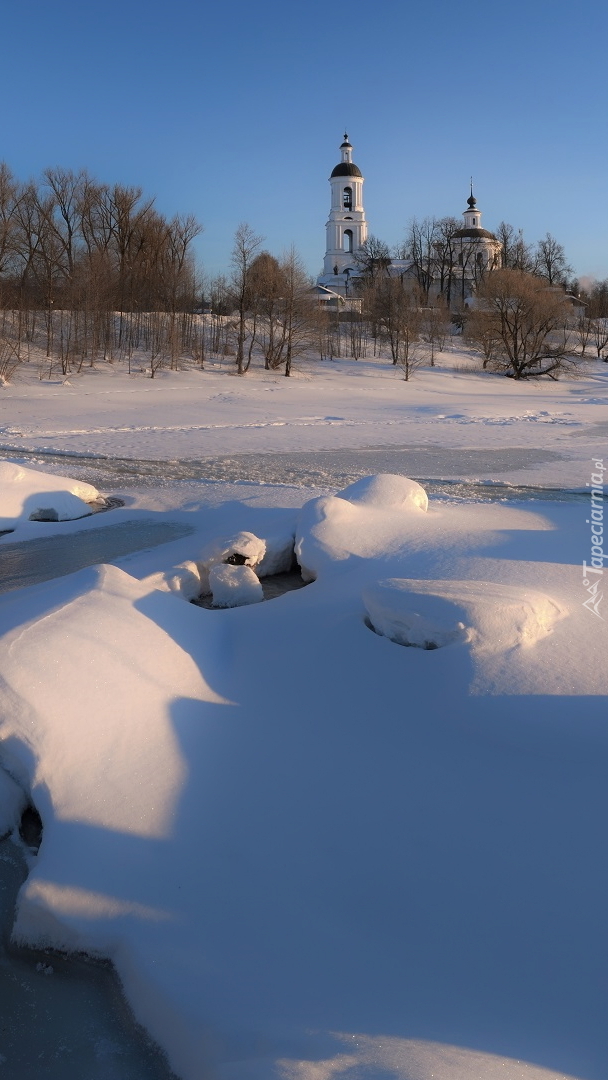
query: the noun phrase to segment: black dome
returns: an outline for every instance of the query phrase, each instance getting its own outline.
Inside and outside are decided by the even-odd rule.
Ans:
[[[341,176],[353,176],[362,178],[362,174],[359,168],[355,164],[347,162],[342,162],[334,168],[331,174],[331,178]]]
[[[454,238],[486,238],[496,240],[495,235],[485,229],[478,227],[473,227],[469,228],[464,228],[455,232],[453,235]]]

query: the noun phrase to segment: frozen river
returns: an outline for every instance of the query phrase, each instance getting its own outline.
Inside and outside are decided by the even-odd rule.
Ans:
[[[108,494],[147,487],[167,487],[186,482],[210,482],[278,484],[310,488],[339,489],[366,475],[383,472],[405,475],[422,483],[430,494],[472,499],[568,498],[573,494],[556,489],[501,483],[494,476],[562,459],[558,452],[537,448],[500,448],[446,449],[435,447],[402,446],[338,450],[239,454],[175,460],[144,460],[53,452],[0,450],[0,456],[29,465],[87,480]]]
[[[7,1080],[176,1080],[163,1056],[135,1023],[124,1000],[118,979],[110,966],[78,957],[65,957],[33,950],[15,950],[8,945],[12,925],[17,892],[27,873],[26,864],[20,849],[7,839],[0,841],[0,906],[1,926],[0,955],[0,1075]]]
[[[180,538],[192,531],[187,525],[163,521],[137,520],[69,533],[43,537],[23,543],[11,543],[5,540],[0,547],[0,593],[50,580],[101,562],[109,562],[126,555]]]

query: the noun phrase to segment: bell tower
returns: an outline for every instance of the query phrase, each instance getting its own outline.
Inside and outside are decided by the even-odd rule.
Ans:
[[[363,204],[363,185],[364,179],[360,170],[352,161],[353,148],[346,133],[340,147],[341,161],[333,170],[330,177],[331,193],[331,205],[329,217],[326,227],[326,251],[324,262],[323,281],[331,287],[330,275],[334,280],[334,287],[344,285],[344,276],[346,271],[356,271],[354,256],[367,238],[367,226]]]

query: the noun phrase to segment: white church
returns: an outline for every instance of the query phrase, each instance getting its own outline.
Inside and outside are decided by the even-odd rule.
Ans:
[[[352,160],[353,148],[346,133],[340,147],[341,159],[330,174],[331,206],[326,228],[326,249],[323,272],[316,281],[320,290],[330,295],[325,298],[349,297],[349,286],[360,273],[355,256],[369,235],[363,201],[364,178],[360,169]],[[472,294],[474,282],[484,270],[500,267],[500,244],[496,237],[481,226],[481,213],[471,190],[463,216],[465,225],[453,235],[456,265],[454,269],[462,268],[460,272],[467,281],[467,295]],[[393,260],[389,268],[389,274],[411,275],[414,263],[410,260]]]

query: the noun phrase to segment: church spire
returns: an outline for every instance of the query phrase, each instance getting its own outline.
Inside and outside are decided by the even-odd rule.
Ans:
[[[352,152],[353,148],[351,144],[348,139],[348,134],[345,132],[343,141],[340,148],[341,152],[341,163],[352,163]]]
[[[471,176],[470,181],[470,195],[467,200],[467,208],[464,213],[465,228],[481,228],[481,213],[477,208],[477,201],[473,193],[473,180]]]
[[[331,195],[331,205],[329,217],[326,227],[326,250],[323,276],[318,280],[323,281],[331,277],[331,288],[348,288],[344,281],[336,280],[356,271],[356,262],[355,255],[367,238],[367,226],[363,204],[363,176],[357,165],[352,160],[353,148],[345,131],[343,141],[340,147],[341,159],[330,175]]]

